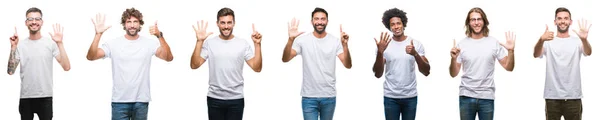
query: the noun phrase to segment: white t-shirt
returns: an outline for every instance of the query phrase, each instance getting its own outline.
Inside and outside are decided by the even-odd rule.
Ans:
[[[500,60],[507,56],[507,52],[500,44],[498,40],[492,37],[484,37],[478,40],[467,37],[458,43],[457,47],[462,50],[457,58],[457,62],[461,63],[462,67],[463,75],[461,80],[461,84],[459,88],[459,92],[460,96],[464,96],[483,99],[495,99],[495,90],[494,77],[495,63]]]
[[[53,59],[59,55],[59,49],[56,43],[49,38],[43,37],[37,40],[30,40],[29,38],[19,41],[16,51],[16,58],[20,60],[20,69],[21,87],[21,91],[20,98],[30,98],[53,97]]]
[[[111,58],[112,64],[113,83],[112,102],[151,102],[150,87],[150,69],[152,57],[154,56],[156,51],[160,46],[160,44],[158,40],[146,38],[141,36],[136,40],[128,40],[123,36],[106,42],[100,48],[105,52],[105,58]]]
[[[208,62],[209,66],[209,83],[208,96],[213,98],[226,100],[233,99],[239,99],[244,97],[243,94],[244,81],[243,74],[244,63],[254,57],[254,52],[251,46],[246,40],[236,37],[229,40],[224,40],[217,36],[212,38],[205,40],[202,47],[201,56],[203,58]]]
[[[328,33],[324,38],[317,38],[311,33],[301,35],[295,39],[293,44],[292,49],[296,51],[297,55],[301,55],[303,62],[303,81],[302,85],[301,96],[306,97],[336,97],[336,86],[335,88],[336,81],[335,72],[336,62],[337,56],[343,53],[343,48],[339,39]]]
[[[417,96],[417,87],[415,68],[416,64],[415,57],[406,53],[406,46],[413,42],[415,49],[420,56],[425,56],[425,51],[422,43],[408,36],[407,39],[401,42],[393,40],[391,41],[386,49],[383,54],[385,61],[385,76],[386,80],[384,82],[384,96],[387,97],[400,99],[401,98],[408,98]]]
[[[581,57],[585,55],[583,51],[582,43],[581,39],[576,36],[572,36],[567,38],[561,38],[555,37],[553,40],[544,42],[543,49],[543,53],[540,58],[546,57],[546,75],[544,95],[544,99],[581,99],[582,97],[581,81],[580,68],[580,63]]]

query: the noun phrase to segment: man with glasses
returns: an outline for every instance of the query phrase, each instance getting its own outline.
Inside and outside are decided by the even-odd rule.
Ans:
[[[10,37],[11,49],[8,64],[7,74],[13,75],[20,62],[21,64],[20,68],[21,88],[19,107],[19,112],[21,115],[21,120],[34,120],[34,114],[36,114],[40,120],[51,120],[53,116],[53,107],[52,103],[53,89],[53,58],[56,59],[65,72],[66,71],[70,70],[70,62],[63,45],[63,33],[62,35],[63,28],[58,24],[53,25],[54,29],[54,33],[50,33],[51,38],[43,37],[40,31],[43,25],[42,12],[39,8],[34,7],[26,10],[26,19],[25,23],[29,31],[29,36],[23,40],[19,40],[16,27],[14,35]]]
[[[497,61],[508,71],[512,71],[514,67],[514,49],[515,35],[511,32],[506,32],[506,43],[499,43],[499,41],[493,37],[489,37],[489,32],[488,25],[490,24],[484,11],[480,8],[472,8],[468,13],[465,21],[466,33],[467,37],[462,40],[458,45],[454,41],[451,53],[451,61],[449,69],[451,77],[456,77],[462,67],[464,73],[461,79],[461,83],[459,89],[459,98],[460,116],[461,120],[475,120],[475,116],[479,116],[479,120],[493,120],[494,109],[495,89],[494,78],[495,62]]]

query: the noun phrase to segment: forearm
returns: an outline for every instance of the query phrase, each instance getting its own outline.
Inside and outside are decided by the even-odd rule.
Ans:
[[[459,63],[456,63],[456,58],[452,58],[451,61],[449,68],[450,74],[452,78],[453,76],[453,78],[457,76],[459,72],[459,67],[456,65]]]
[[[380,78],[383,74],[384,70],[384,65],[385,65],[384,63],[383,52],[378,52],[376,58],[375,62],[373,66],[373,71],[375,75],[376,78]]]
[[[254,61],[253,60],[254,67],[254,71],[259,72],[262,70],[262,59],[261,44],[254,44],[255,48],[254,59],[253,57]]]
[[[590,54],[591,56],[592,50],[591,45],[589,43],[587,39],[582,39],[582,45],[583,43],[582,47],[583,45],[584,54],[589,56]]]
[[[10,75],[14,74],[19,63],[19,59],[17,59],[16,52],[16,47],[11,47],[11,49],[9,57],[7,69],[7,73]]]
[[[291,53],[293,42],[295,38],[290,37],[288,40],[288,41],[285,47],[283,52],[282,59],[283,62],[287,62],[291,60]]]
[[[343,50],[345,59],[344,60],[344,66],[349,69],[352,67],[352,61],[348,46],[347,44],[345,45],[343,45]]]
[[[95,60],[99,58],[97,58],[98,46],[99,42],[102,35],[102,33],[97,33],[97,35],[96,33],[93,41],[92,44],[91,44],[87,54],[87,59],[90,60]]]
[[[161,46],[160,49],[162,49],[162,53],[161,53],[162,55],[160,56],[164,56],[166,61],[172,61],[173,59],[173,57],[170,47],[166,41],[164,37],[160,37],[159,39],[160,45]]]
[[[539,39],[534,48],[534,58],[540,57],[542,55],[543,49],[543,45],[544,41],[541,39]]]
[[[515,62],[514,59],[514,50],[508,50],[508,56],[507,54],[508,59],[506,67],[507,72],[508,71],[513,71]]]
[[[202,41],[198,41],[195,46],[193,53],[191,57],[190,67],[193,69],[199,68],[200,66],[203,62],[203,60],[200,54],[202,50],[203,43]]]
[[[65,49],[63,43],[57,43],[57,45],[59,49],[59,56],[58,56],[60,60],[60,64],[65,71],[69,71],[70,69],[70,61],[67,54]]]
[[[419,70],[423,75],[428,76],[430,73],[430,66],[427,60],[426,62],[417,52],[414,57],[417,64]]]

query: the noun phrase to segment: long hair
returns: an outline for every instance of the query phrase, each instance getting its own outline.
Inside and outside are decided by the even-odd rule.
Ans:
[[[465,25],[466,29],[465,34],[469,37],[471,37],[474,32],[474,31],[470,26],[470,14],[474,12],[480,14],[484,23],[482,27],[481,33],[486,37],[489,35],[489,27],[488,29],[489,22],[487,18],[487,16],[481,8],[477,7],[473,8],[468,12],[465,22]]]

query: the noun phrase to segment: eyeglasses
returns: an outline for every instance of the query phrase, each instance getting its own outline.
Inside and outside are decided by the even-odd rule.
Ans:
[[[30,17],[25,20],[30,21],[35,21],[33,20],[37,21],[41,21],[43,19],[41,17],[37,17],[33,18],[34,17]]]
[[[471,23],[472,22],[479,21],[483,21],[483,19],[481,18],[470,18]]]

